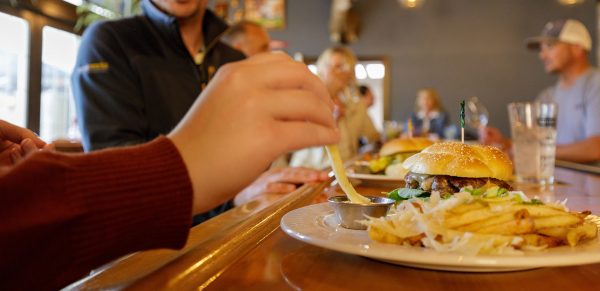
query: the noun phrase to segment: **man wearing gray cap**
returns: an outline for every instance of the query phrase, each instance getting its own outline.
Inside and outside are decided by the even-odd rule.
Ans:
[[[527,48],[539,50],[539,56],[547,73],[558,75],[558,81],[553,85],[547,88],[538,96],[538,100],[550,100],[555,102],[559,105],[557,124],[557,139],[556,158],[569,161],[586,163],[600,161],[600,71],[591,65],[588,58],[592,47],[591,37],[585,26],[579,20],[570,19],[566,20],[558,20],[547,23],[542,31],[541,35],[527,40]],[[501,144],[510,145],[510,141],[504,138],[497,129],[487,128],[480,132],[480,140],[487,144]]]

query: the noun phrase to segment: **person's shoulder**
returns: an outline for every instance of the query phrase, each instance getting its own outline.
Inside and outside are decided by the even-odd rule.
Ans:
[[[118,36],[123,34],[136,33],[139,35],[144,32],[140,32],[140,28],[144,26],[143,16],[139,15],[141,16],[136,16],[124,18],[116,20],[103,20],[95,22],[85,29],[84,36],[91,38],[101,36],[105,36],[109,35]]]

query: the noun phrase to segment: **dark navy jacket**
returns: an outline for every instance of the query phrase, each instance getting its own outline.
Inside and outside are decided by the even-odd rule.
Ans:
[[[72,80],[74,95],[76,100],[78,121],[82,132],[83,144],[86,151],[147,142],[162,134],[170,132],[186,113],[210,78],[219,67],[226,63],[243,59],[243,54],[218,41],[222,33],[227,29],[227,25],[207,9],[204,17],[203,26],[207,52],[202,64],[196,65],[183,43],[175,18],[168,15],[157,9],[149,0],[142,2],[144,15],[113,21],[100,22],[89,27],[83,35]]]
[[[226,63],[243,59],[245,55],[218,41],[228,27],[222,20],[207,10],[204,16],[203,27],[206,48],[204,61],[200,65],[196,65],[183,43],[176,20],[158,9],[148,0],[144,0],[142,4],[144,15],[113,21],[107,21],[96,23],[87,29],[82,38],[75,69],[72,75],[72,86],[77,108],[77,115],[85,150],[89,151],[110,147],[137,144],[149,141],[160,135],[169,133],[183,117],[217,69]],[[230,207],[230,203],[203,217],[194,221],[199,222]]]

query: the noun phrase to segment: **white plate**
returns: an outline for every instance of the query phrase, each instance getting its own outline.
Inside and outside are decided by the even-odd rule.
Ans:
[[[345,253],[358,255],[395,264],[427,269],[468,272],[498,272],[530,269],[543,267],[576,265],[596,263],[600,262],[600,239],[596,239],[573,248],[567,246],[548,249],[537,252],[525,252],[521,255],[466,255],[454,253],[443,253],[430,249],[373,242],[368,236],[366,231],[345,229],[340,226],[331,207],[326,203],[307,206],[291,211],[284,216],[281,221],[281,227],[289,236],[304,242],[321,247]]]
[[[346,168],[347,175],[349,178],[362,180],[369,181],[374,181],[397,182],[402,182],[404,181],[404,177],[394,177],[383,175],[368,174],[356,173],[355,171],[355,167],[362,161],[360,161]]]
[[[396,182],[400,182],[404,180],[402,177],[393,177],[382,175],[362,174],[354,173],[353,171],[347,170],[347,175],[349,178],[370,181],[383,181]]]

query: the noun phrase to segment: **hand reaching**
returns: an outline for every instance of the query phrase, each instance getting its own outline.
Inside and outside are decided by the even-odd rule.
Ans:
[[[259,176],[269,164],[281,154],[306,147],[336,143],[340,137],[333,118],[333,104],[323,83],[303,64],[293,61],[289,56],[279,53],[258,54],[244,61],[229,64],[221,67],[213,79],[178,126],[169,136],[179,150],[190,174],[195,194],[195,210],[207,210],[226,201]]]
[[[19,127],[0,119],[0,166],[9,166],[17,163],[27,156],[45,147],[50,147],[34,133],[27,129]]]
[[[237,195],[234,201],[236,205],[244,204],[254,199],[260,198],[271,202],[282,197],[282,194],[287,194],[292,192],[303,184],[310,183],[316,183],[324,181],[329,178],[327,172],[301,167],[286,167],[271,169],[264,173],[256,180]]]

